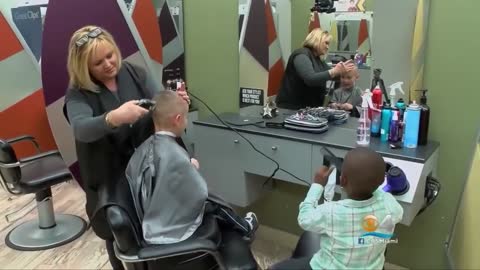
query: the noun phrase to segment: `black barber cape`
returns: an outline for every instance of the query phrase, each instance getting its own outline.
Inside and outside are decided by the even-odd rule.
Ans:
[[[142,225],[144,240],[150,244],[166,244],[180,242],[191,236],[202,223],[208,192],[206,182],[195,167],[191,163],[188,153],[176,142],[174,137],[157,133],[145,141],[134,153],[126,169],[126,176],[132,193],[136,211]]]

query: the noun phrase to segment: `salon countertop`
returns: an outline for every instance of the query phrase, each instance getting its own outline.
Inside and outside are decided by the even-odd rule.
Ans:
[[[247,133],[266,136],[320,145],[347,150],[349,150],[357,147],[356,142],[356,138],[357,118],[349,118],[345,124],[339,125],[329,125],[329,130],[321,134],[317,134],[292,130],[284,129],[261,127],[254,125],[238,126],[234,126],[236,130]],[[393,158],[415,162],[423,163],[439,148],[440,144],[435,141],[429,141],[427,145],[418,147],[414,149],[405,148],[397,149],[391,149],[388,143],[381,142],[379,138],[372,137],[369,147],[386,157]],[[197,125],[226,129],[230,129],[219,121],[214,115],[193,122]],[[280,115],[273,119],[266,119],[267,122],[283,122],[283,118],[291,113],[283,111]],[[219,115],[222,118],[241,117],[239,113],[224,113]]]

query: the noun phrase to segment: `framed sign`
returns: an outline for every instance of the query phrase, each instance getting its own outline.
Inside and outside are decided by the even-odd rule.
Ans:
[[[262,89],[246,88],[240,88],[240,108],[252,105],[258,105],[263,106],[264,104],[264,92]]]

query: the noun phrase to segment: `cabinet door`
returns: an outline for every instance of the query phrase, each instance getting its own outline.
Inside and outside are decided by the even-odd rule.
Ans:
[[[269,157],[278,162],[281,169],[285,170],[306,182],[311,183],[311,168],[312,148],[312,144],[257,135],[248,134],[246,136],[255,146],[259,150]],[[275,163],[253,149],[249,147],[246,152],[247,155],[245,171],[256,174],[262,175],[268,177],[272,174],[276,167]],[[278,171],[275,176],[275,178],[298,184],[306,184],[292,176],[282,171]]]
[[[330,152],[337,158],[343,160],[347,152],[346,150],[336,148],[319,145],[314,145],[312,149],[312,173],[311,177],[314,179],[315,171],[323,165],[327,165],[325,160],[325,156],[331,155],[322,149],[325,147],[327,147]],[[341,168],[336,168],[331,174],[328,181],[334,181],[338,183],[340,175]],[[341,198],[346,198],[346,194],[343,189],[340,188],[340,185],[336,185],[335,192],[339,194]]]
[[[334,154],[336,158],[343,160],[347,152],[347,150],[340,149],[332,147],[330,147],[319,145],[314,145],[312,149],[312,176],[311,174],[312,179],[313,179],[315,172],[316,169],[325,164],[324,156],[329,154],[325,151],[322,149],[325,147],[333,154]]]
[[[200,163],[200,170],[207,182],[210,192],[217,194],[232,204],[243,207],[247,206],[252,202],[257,199],[261,191],[261,181],[251,181],[251,179],[246,179],[244,172],[245,149],[249,147],[243,139],[233,132],[227,130],[195,125],[195,134],[196,138],[195,142],[197,157]]]

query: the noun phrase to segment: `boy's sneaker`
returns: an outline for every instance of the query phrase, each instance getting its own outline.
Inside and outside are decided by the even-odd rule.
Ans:
[[[254,212],[248,212],[245,217],[245,221],[248,223],[250,230],[250,232],[246,235],[245,239],[248,241],[252,242],[253,241],[253,237],[255,234],[256,230],[257,230],[259,225],[258,220]]]

